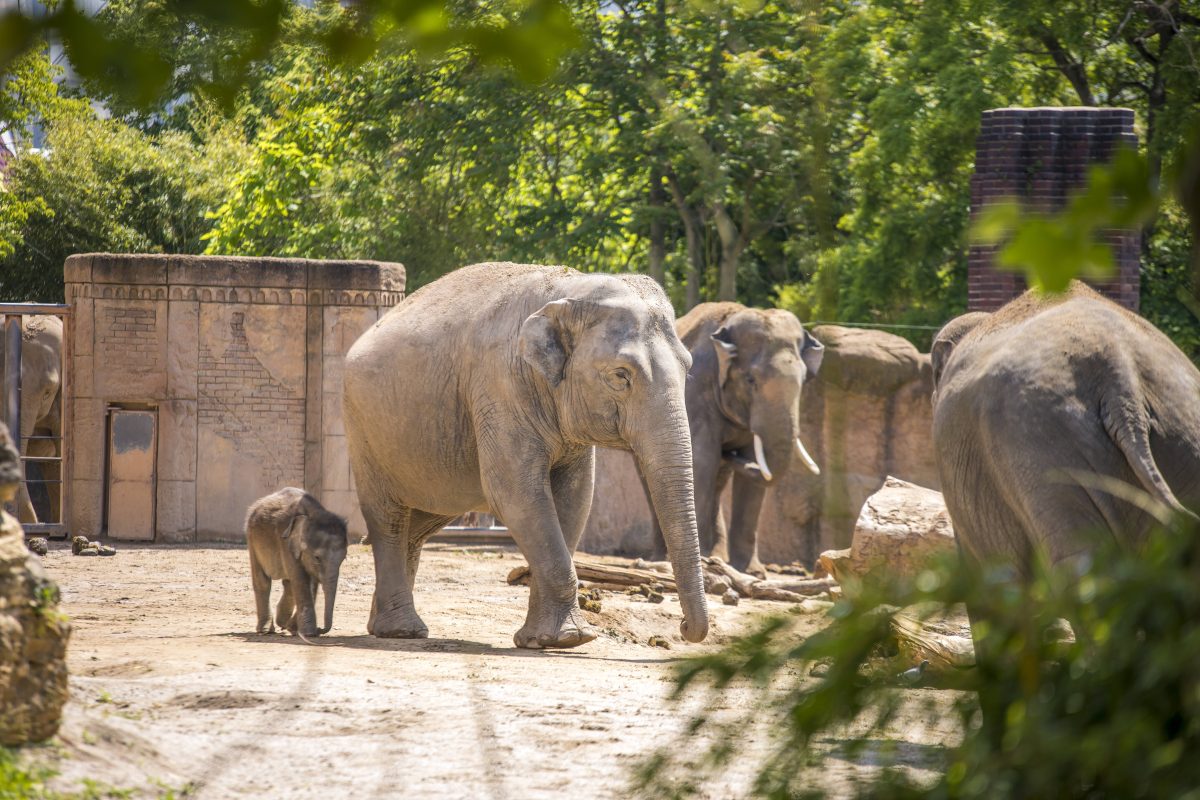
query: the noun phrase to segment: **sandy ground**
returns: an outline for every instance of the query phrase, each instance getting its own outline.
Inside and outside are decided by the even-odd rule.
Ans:
[[[245,550],[235,546],[123,547],[113,558],[80,558],[57,542],[45,560],[75,626],[69,657],[73,688],[62,731],[52,745],[28,751],[26,757],[59,771],[56,788],[77,790],[84,779],[135,790],[134,796],[309,798],[429,797],[448,798],[629,797],[629,772],[648,752],[670,742],[690,716],[687,708],[666,700],[677,658],[718,646],[775,603],[748,601],[730,608],[711,597],[712,633],[703,646],[688,645],[678,636],[679,605],[672,595],[661,605],[606,591],[601,613],[588,616],[604,635],[585,646],[568,651],[534,652],[515,649],[510,638],[523,620],[528,589],[504,582],[509,569],[524,562],[514,548],[427,545],[417,583],[416,604],[431,633],[428,640],[379,640],[365,634],[374,571],[368,547],[353,545],[342,572],[334,629],[314,647],[284,634],[257,635]],[[958,738],[948,715],[926,710],[901,720],[895,740],[912,751],[903,757],[918,771],[935,763],[938,747]],[[870,757],[846,758],[832,742],[821,770],[834,785],[870,768]],[[742,797],[752,771],[740,765],[705,787],[706,797]],[[948,709],[950,693],[913,690],[915,694]],[[651,634],[668,638],[671,650],[647,645]],[[827,620],[810,615],[803,624],[816,631]],[[733,709],[740,702],[736,691],[723,698]]]

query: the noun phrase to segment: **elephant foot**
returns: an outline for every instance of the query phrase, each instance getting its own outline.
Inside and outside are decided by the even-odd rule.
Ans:
[[[428,628],[414,612],[386,611],[375,613],[371,616],[368,623],[368,633],[379,638],[428,638]]]
[[[560,617],[559,624],[551,626],[541,626],[529,622],[514,634],[514,642],[517,647],[531,649],[556,648],[569,648],[585,644],[597,638],[597,631],[581,617],[576,605]]]
[[[257,626],[256,631],[259,635],[274,634],[275,630],[275,626],[272,624],[262,623]]]

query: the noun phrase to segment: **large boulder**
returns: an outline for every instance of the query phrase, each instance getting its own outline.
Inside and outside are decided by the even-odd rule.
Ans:
[[[849,591],[861,579],[874,571],[884,572],[889,579],[913,578],[939,558],[955,556],[956,548],[952,524],[941,493],[889,476],[881,489],[869,497],[864,504],[858,519],[850,548],[826,551],[820,555],[819,564]]]
[[[849,547],[862,504],[892,475],[932,489],[940,488],[931,441],[932,413],[932,373],[929,355],[920,352],[906,339],[880,331],[823,324],[812,331],[827,348],[819,376],[805,384],[801,404],[802,438],[823,471],[818,477],[799,467],[790,471],[767,493],[759,523],[759,554],[764,562],[812,564],[823,550]],[[580,548],[589,553],[646,556],[652,551],[650,509],[642,491],[630,454],[598,449],[595,495],[591,514]],[[728,514],[728,495],[723,503]]]
[[[7,511],[0,510],[0,745],[12,746],[45,740],[57,732],[68,693],[66,649],[71,627],[58,605],[59,597],[57,586],[45,573],[39,558],[27,549],[21,525]],[[20,481],[19,460],[6,427],[0,423],[0,503],[9,502],[15,495]]]

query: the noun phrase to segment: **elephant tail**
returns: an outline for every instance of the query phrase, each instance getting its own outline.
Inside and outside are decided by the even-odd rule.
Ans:
[[[1135,400],[1140,393],[1120,391],[1103,399],[1101,408],[1104,425],[1110,438],[1121,451],[1144,491],[1148,494],[1153,503],[1193,520],[1200,520],[1197,515],[1185,507],[1178,499],[1160,471],[1154,459],[1150,444],[1148,415],[1143,404]]]

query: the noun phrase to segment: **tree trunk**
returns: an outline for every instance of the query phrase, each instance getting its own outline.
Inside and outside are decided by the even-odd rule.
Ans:
[[[649,275],[661,285],[665,285],[665,233],[663,221],[666,199],[663,187],[663,175],[660,167],[656,164],[651,170],[649,192],[649,204],[651,208],[649,254]]]
[[[705,265],[701,238],[703,223],[698,212],[690,205],[677,180],[672,172],[667,172],[667,180],[684,227],[688,256],[688,268],[686,290],[686,303],[688,311],[700,303],[699,292]]]
[[[736,278],[739,258],[746,245],[744,231],[739,231],[722,202],[714,203],[713,215],[721,245],[721,252],[719,270],[719,285],[718,300],[735,302],[737,298]]]

